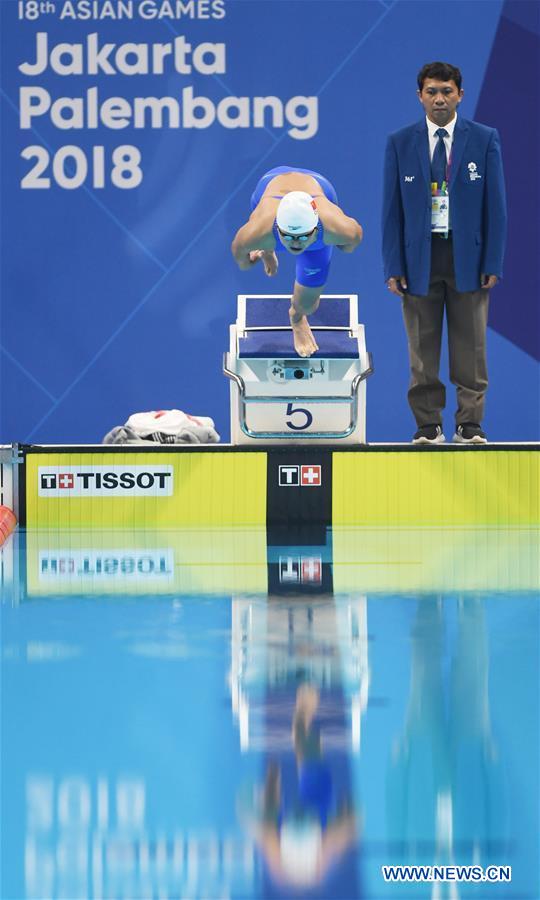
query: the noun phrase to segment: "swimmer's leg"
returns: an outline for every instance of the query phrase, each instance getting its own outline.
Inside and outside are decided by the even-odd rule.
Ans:
[[[264,788],[263,807],[263,817],[266,822],[273,821],[277,821],[281,803],[281,774],[279,766],[274,762],[270,762],[267,770]]]
[[[289,313],[293,334],[295,350],[302,357],[308,357],[318,350],[318,346],[315,340],[308,322],[306,316],[312,314],[318,308],[320,297],[323,291],[324,285],[309,287],[302,285],[295,281],[294,290]]]

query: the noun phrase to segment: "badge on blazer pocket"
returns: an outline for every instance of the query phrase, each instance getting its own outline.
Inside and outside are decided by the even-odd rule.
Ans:
[[[469,179],[470,182],[474,182],[482,178],[482,176],[477,170],[477,165],[474,161],[469,162],[467,167],[468,171]]]

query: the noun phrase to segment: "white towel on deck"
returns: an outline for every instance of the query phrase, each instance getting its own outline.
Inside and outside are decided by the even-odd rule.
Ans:
[[[149,442],[165,444],[186,443],[218,443],[220,438],[214,427],[214,422],[210,417],[189,415],[178,409],[134,413],[130,416],[125,424],[112,430],[104,439],[104,443],[122,443]]]

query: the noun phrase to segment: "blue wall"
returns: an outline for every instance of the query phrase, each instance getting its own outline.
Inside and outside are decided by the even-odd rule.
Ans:
[[[533,161],[538,141],[523,132],[523,122],[536,116],[538,53],[538,4],[486,0],[482,3],[403,0],[302,0],[225,0],[198,6],[222,18],[142,19],[138,12],[153,5],[133,0],[133,18],[86,21],[59,17],[65,0],[54,0],[54,11],[35,20],[19,19],[19,3],[9,0],[0,4],[5,42],[2,89],[3,163],[3,264],[0,441],[95,442],[134,411],[173,407],[213,416],[224,441],[228,439],[228,386],[221,373],[221,356],[228,343],[228,323],[234,319],[236,293],[288,292],[292,284],[292,266],[286,258],[272,283],[259,271],[239,273],[229,253],[230,240],[248,215],[250,194],[261,173],[280,163],[321,170],[335,184],[342,206],[364,225],[366,239],[354,256],[335,256],[328,291],[357,292],[377,373],[368,385],[368,438],[373,441],[409,440],[413,424],[406,400],[408,362],[399,302],[384,287],[380,254],[380,211],[383,151],[388,133],[422,116],[415,92],[415,73],[425,61],[440,57],[461,66],[464,76],[463,114],[499,128],[503,142],[510,207],[510,244],[504,283],[494,291],[489,342],[491,379],[485,425],[491,440],[536,440],[540,431],[538,360],[538,285],[530,259],[537,233],[538,177]],[[180,100],[186,87],[218,104],[225,96],[293,98],[303,96],[318,98],[317,122],[292,100],[282,126],[228,128],[218,122],[206,128],[58,128],[47,114],[34,117],[28,130],[20,128],[19,88],[44,88],[52,99],[81,96],[96,86],[102,99],[170,96]],[[32,76],[19,72],[20,63],[35,60],[36,32],[47,32],[50,49],[61,41],[76,45],[97,31],[101,43],[165,43],[182,34],[193,47],[205,41],[226,45],[224,72],[179,74],[167,59],[165,74],[60,74],[50,69]],[[61,146],[76,145],[91,159],[93,146],[105,147],[107,186],[94,189],[91,174],[80,188],[68,190],[55,183],[48,165],[49,188],[21,189],[21,181],[37,160],[20,158],[30,144],[48,148],[52,156]],[[134,145],[142,152],[143,181],[128,191],[111,185],[109,158],[115,146]],[[454,396],[450,389],[446,431],[451,433]],[[521,61],[515,77],[507,60]]]

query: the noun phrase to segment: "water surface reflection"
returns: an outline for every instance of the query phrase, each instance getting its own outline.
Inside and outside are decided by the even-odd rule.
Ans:
[[[11,900],[59,898],[154,900],[239,897],[426,898],[538,898],[539,646],[536,539],[530,532],[449,534],[443,546],[426,534],[358,532],[325,536],[324,544],[268,545],[264,534],[21,533],[2,550],[2,749],[3,819],[1,896]],[[381,864],[396,863],[512,865],[512,881],[507,884],[390,884],[381,877]],[[439,556],[439,584],[434,557],[444,545],[445,565]]]

